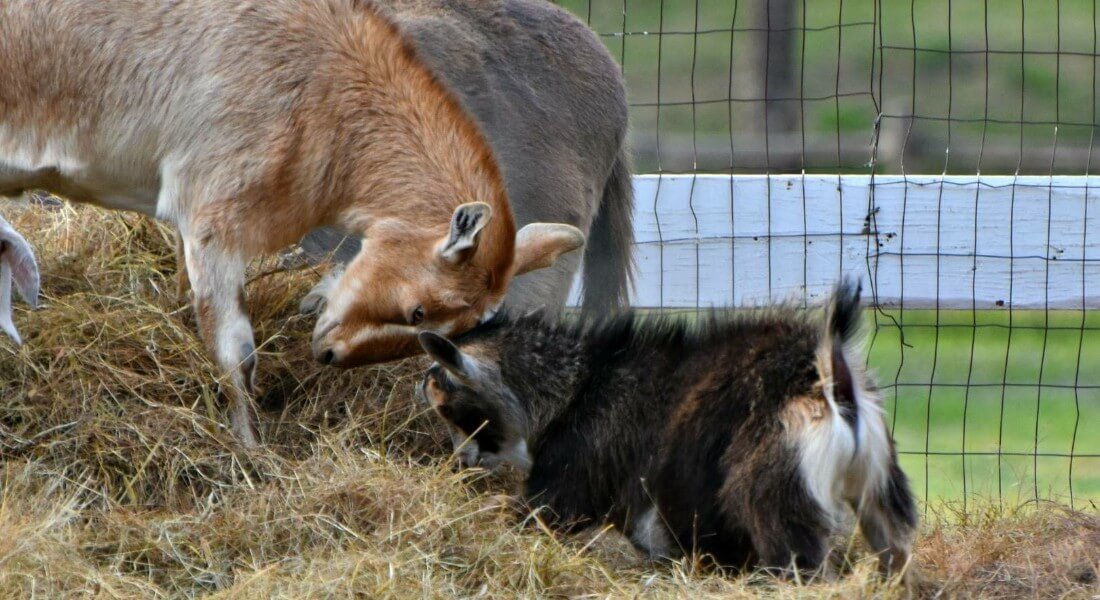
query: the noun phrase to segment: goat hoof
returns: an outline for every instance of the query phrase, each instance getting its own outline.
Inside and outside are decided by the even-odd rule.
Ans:
[[[484,499],[481,503],[481,509],[490,512],[496,512],[515,515],[523,515],[525,505],[521,499],[508,494],[495,494]]]

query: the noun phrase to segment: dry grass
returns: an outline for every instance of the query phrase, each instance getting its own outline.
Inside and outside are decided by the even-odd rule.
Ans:
[[[804,585],[776,581],[764,575],[734,578],[696,568],[689,560],[677,565],[648,565],[612,531],[561,540],[489,506],[488,498],[506,489],[507,481],[451,470],[445,439],[409,394],[422,362],[344,373],[316,368],[307,357],[310,320],[296,316],[294,306],[317,275],[307,272],[262,277],[249,287],[266,390],[261,426],[267,443],[260,451],[245,451],[229,434],[214,380],[216,372],[197,341],[190,312],[173,297],[174,260],[167,231],[140,217],[84,209],[14,211],[4,210],[38,248],[43,274],[43,309],[15,315],[27,345],[0,344],[0,597],[122,596],[324,597],[357,594],[371,598],[480,596],[499,597],[894,597],[905,590],[877,580],[871,560],[855,552],[851,575],[833,583]],[[918,596],[1091,597],[1099,593],[1100,519],[1053,506],[1032,507],[1019,510],[932,514],[919,543],[915,592]]]

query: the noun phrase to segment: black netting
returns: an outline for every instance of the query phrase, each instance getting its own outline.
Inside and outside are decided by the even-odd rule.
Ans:
[[[673,179],[679,174],[761,175],[787,186],[800,186],[803,227],[794,245],[772,226],[774,184],[765,186],[764,198],[739,198],[731,178],[729,228],[725,234],[709,233],[693,181],[679,202],[639,196],[639,208],[655,214],[657,237],[639,244],[659,245],[655,302],[661,308],[685,308],[668,299],[692,284],[696,308],[709,304],[705,287],[729,279],[731,300],[740,298],[735,288],[764,256],[767,296],[780,287],[814,297],[816,236],[841,238],[836,250],[843,253],[845,236],[857,236],[866,249],[861,257],[841,256],[835,273],[862,270],[871,290],[870,362],[882,381],[904,466],[925,498],[963,499],[978,493],[1009,501],[1055,497],[1079,507],[1100,502],[1100,252],[1096,193],[1091,178],[1097,120],[1097,3],[1057,0],[558,0],[590,23],[623,66],[632,108],[632,143],[637,172]],[[858,201],[863,231],[845,230],[846,192],[859,176],[869,178]],[[706,240],[729,239],[728,277],[711,276]],[[732,222],[739,206],[762,201],[769,216],[754,232]],[[690,213],[695,234],[670,237],[668,223],[674,212]],[[814,233],[814,215],[841,212],[836,232]],[[836,178],[836,195],[821,196],[821,175]],[[695,244],[694,259],[670,259],[683,244]],[[741,239],[766,246],[758,253],[737,251]]]

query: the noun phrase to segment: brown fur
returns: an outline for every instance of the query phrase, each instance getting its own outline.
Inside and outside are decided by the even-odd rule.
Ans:
[[[792,397],[780,412],[779,419],[790,436],[801,436],[812,424],[820,421],[828,416],[826,409],[827,405],[819,386],[815,386],[815,391],[806,396]]]
[[[414,307],[423,306],[425,326],[465,330],[503,299],[512,276],[524,267],[516,261],[516,228],[500,169],[477,124],[423,62],[392,21],[372,2],[352,0],[196,0],[185,2],[66,0],[43,2],[0,0],[0,131],[0,195],[40,186],[78,201],[143,212],[178,224],[205,339],[223,368],[234,373],[234,386],[244,389],[240,365],[254,366],[251,326],[233,298],[244,282],[244,263],[253,256],[291,245],[313,228],[330,224],[367,238],[359,258],[349,266],[340,285],[347,298],[345,322],[326,327],[325,345],[347,347],[339,362],[388,360],[416,353],[415,330],[364,337],[360,333],[403,322]],[[436,252],[448,235],[458,206],[474,202],[489,206],[492,215],[460,261],[444,260]],[[557,237],[554,256],[584,242]]]
[[[583,308],[600,315],[621,308],[626,301],[632,252],[632,192],[628,157],[623,146],[627,128],[627,99],[619,67],[597,36],[578,18],[545,0],[389,0],[380,6],[417,50],[417,54],[479,124],[501,167],[517,228],[538,222],[568,223],[585,234]],[[504,304],[519,312],[543,307],[552,314],[564,307],[581,258],[578,253],[559,259],[554,265],[523,277],[511,284]],[[292,260],[315,262],[332,258],[338,266],[348,264],[358,252],[361,240],[332,229],[312,231]],[[328,280],[306,298],[303,310],[312,311],[327,299]]]
[[[216,328],[217,322],[212,301],[208,297],[197,298],[195,304],[197,321],[202,339],[205,343],[210,344],[216,339]]]
[[[314,2],[278,2],[267,8],[249,1],[228,12],[240,21],[226,26],[225,36],[237,36],[213,57],[232,78],[225,84],[242,105],[208,125],[230,128],[241,138],[193,167],[195,175],[213,180],[225,179],[218,166],[240,164],[242,157],[258,166],[235,186],[209,187],[202,182],[181,198],[183,218],[193,223],[198,238],[247,255],[273,251],[295,242],[312,227],[335,222],[370,235],[373,222],[395,222],[415,234],[384,240],[386,264],[423,266],[434,244],[443,237],[455,206],[474,200],[489,203],[494,214],[471,261],[456,273],[436,273],[435,289],[465,297],[490,296],[497,301],[508,285],[511,273],[515,228],[500,172],[483,135],[445,87],[418,61],[416,53],[387,19],[369,3],[344,0]],[[158,94],[155,79],[105,82],[93,79],[152,67],[156,60],[132,61],[128,53],[152,55],[170,51],[158,40],[181,33],[154,18],[158,10],[143,2],[115,2],[113,8],[100,7],[98,2],[69,0],[51,9],[30,10],[18,2],[7,1],[0,54],[21,67],[0,71],[0,100],[4,124],[14,129],[35,132],[43,150],[50,133],[109,127],[119,98]],[[62,179],[53,168],[43,170],[32,184],[60,192],[75,200],[104,204],[95,191]],[[410,274],[399,268],[368,274],[372,288],[387,289]],[[78,144],[83,154],[93,154],[104,141],[97,135],[80,136]],[[279,110],[258,98],[273,93],[285,93],[287,105]],[[264,36],[252,29],[267,20],[288,35]],[[196,20],[209,2],[199,2],[178,18]],[[79,58],[43,50],[49,44],[72,49]],[[117,17],[134,31],[106,24]],[[246,44],[264,52],[240,54]],[[100,51],[100,45],[118,49],[118,53]],[[37,24],[46,30],[23,34]],[[210,15],[225,18],[225,7]],[[166,64],[167,76],[180,67]],[[141,110],[129,99],[122,104]],[[253,21],[248,10],[262,15]]]

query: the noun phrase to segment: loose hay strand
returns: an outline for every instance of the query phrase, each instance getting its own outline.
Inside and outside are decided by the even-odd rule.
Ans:
[[[253,280],[247,292],[260,345],[261,424],[267,444],[255,450],[243,449],[226,428],[225,406],[217,396],[216,370],[196,336],[191,310],[176,299],[172,283],[176,269],[171,231],[140,216],[66,206],[4,213],[35,243],[43,274],[43,308],[32,312],[19,304],[15,315],[27,345],[0,344],[0,598],[93,595],[122,598],[223,597],[243,598],[361,596],[379,598],[481,596],[493,598],[580,597],[731,598],[898,597],[905,588],[878,579],[873,558],[856,550],[846,576],[835,581],[802,585],[759,574],[736,578],[702,569],[694,556],[677,563],[649,563],[615,532],[600,528],[575,536],[559,536],[544,528],[535,514],[525,521],[486,502],[511,488],[508,477],[453,470],[449,439],[412,392],[426,361],[420,360],[344,373],[314,366],[307,348],[312,320],[296,315],[297,302],[319,275],[313,270],[271,274]],[[935,508],[917,544],[913,593],[919,597],[1088,597],[1097,593],[1100,523],[1096,516],[1044,504],[1015,510]]]

